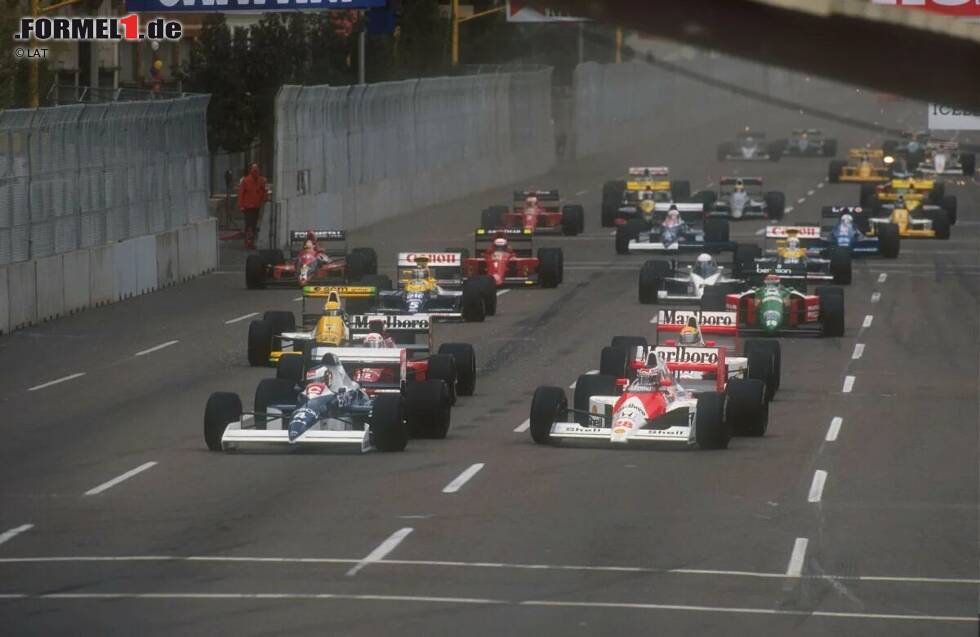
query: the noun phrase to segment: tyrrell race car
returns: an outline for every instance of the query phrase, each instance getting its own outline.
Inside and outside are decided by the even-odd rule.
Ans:
[[[830,162],[828,172],[828,182],[833,183],[878,183],[887,181],[891,179],[895,160],[893,156],[887,154],[882,150],[862,148],[851,148],[848,153],[848,160],[834,160]]]
[[[729,294],[726,299],[727,309],[738,313],[739,333],[768,336],[810,335],[815,336],[844,336],[844,300],[843,289],[836,287],[817,287],[814,295],[807,295],[805,285],[793,284],[784,285],[776,275],[768,275],[761,286],[736,294]]]
[[[703,252],[697,256],[693,263],[685,263],[677,259],[671,261],[661,260],[648,260],[642,266],[639,275],[639,303],[655,303],[674,302],[700,304],[703,310],[725,310],[725,297],[728,293],[742,290],[746,285],[745,280],[731,277],[732,269],[717,264],[713,256]]]
[[[812,157],[834,157],[837,153],[837,139],[825,138],[819,129],[794,129],[786,143],[782,153],[789,156]]]
[[[886,258],[894,259],[899,256],[901,239],[897,225],[891,223],[877,225],[875,234],[866,234],[867,222],[862,230],[857,220],[863,218],[865,214],[863,207],[845,206],[822,207],[820,234],[823,244],[822,253],[832,246],[849,249],[853,257],[877,255]]]
[[[719,191],[710,207],[708,213],[710,217],[723,217],[737,220],[745,218],[766,218],[777,221],[783,218],[785,211],[785,194],[777,191],[763,192],[763,179],[759,177],[723,177],[719,182]]]
[[[765,133],[747,131],[737,134],[735,142],[725,142],[719,145],[717,151],[717,161],[734,160],[763,161],[779,161],[785,146],[785,142],[767,142]]]
[[[616,224],[618,219],[631,219],[642,213],[649,213],[652,205],[659,203],[663,204],[678,203],[688,200],[691,196],[690,181],[669,180],[669,167],[629,167],[628,179],[621,181],[612,181],[604,183],[601,218],[603,227],[611,227]]]
[[[562,205],[558,190],[528,190],[514,192],[514,200],[512,209],[505,206],[492,206],[484,210],[481,216],[481,225],[485,228],[502,228],[525,229],[538,234],[561,234],[572,236],[580,234],[584,229],[584,209],[581,205],[573,204]]]
[[[615,247],[617,254],[627,254],[637,251],[671,254],[686,252],[716,252],[733,249],[729,239],[729,227],[726,219],[706,219],[703,204],[655,204],[650,212],[617,225]]]
[[[852,277],[851,250],[834,245],[827,245],[818,226],[809,225],[791,226],[770,226],[765,229],[765,247],[760,251],[757,246],[743,246],[736,258],[737,275],[759,280],[770,273],[776,275],[785,282],[794,281],[831,281],[838,284],[850,284]]]
[[[466,279],[484,276],[491,277],[495,288],[539,286],[543,288],[555,288],[563,281],[563,251],[559,248],[540,248],[534,257],[533,244],[533,232],[526,229],[511,228],[495,229],[480,228],[475,231],[475,257],[463,258],[463,274]]]
[[[287,259],[280,250],[264,250],[246,257],[245,272],[246,284],[249,289],[261,289],[272,285],[302,287],[311,284],[345,283],[360,280],[363,276],[377,273],[377,256],[373,248],[356,248],[347,252],[346,232],[342,230],[321,230],[317,231],[290,231],[290,253]],[[341,244],[338,249],[324,249],[319,246],[320,241]]]

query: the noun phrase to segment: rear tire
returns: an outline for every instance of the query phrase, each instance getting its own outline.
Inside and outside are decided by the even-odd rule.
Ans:
[[[274,327],[269,321],[261,320],[254,320],[250,322],[247,343],[247,356],[250,366],[268,366],[272,348],[272,340],[275,333]]]
[[[393,289],[393,283],[391,279],[388,275],[382,275],[374,274],[372,275],[365,275],[359,282],[361,286],[376,288],[379,292],[384,291],[389,291]]]
[[[898,258],[900,251],[900,235],[898,225],[890,223],[877,224],[878,247],[879,253],[882,257],[891,259]]]
[[[731,428],[724,418],[724,411],[725,403],[723,395],[715,392],[707,392],[699,395],[695,420],[695,437],[700,449],[724,449],[728,447],[731,436]]]
[[[617,226],[615,238],[615,245],[616,253],[622,255],[629,254],[629,243],[639,237],[640,233],[647,230],[647,224],[641,220],[633,219],[629,219],[625,224]]]
[[[730,227],[728,219],[720,218],[707,218],[704,222],[704,235],[706,243],[727,243],[730,239]]]
[[[567,236],[575,236],[584,231],[585,219],[584,208],[580,205],[567,205],[562,207],[562,225],[563,233]]]
[[[467,322],[484,322],[486,317],[485,299],[483,289],[483,285],[479,282],[479,278],[465,280],[462,288],[461,305],[461,309],[463,320]]]
[[[950,237],[950,226],[951,226],[949,214],[944,210],[936,210],[931,214],[932,222],[932,226],[935,233],[935,239],[948,240]]]
[[[618,379],[627,377],[628,367],[629,353],[625,350],[619,347],[606,346],[601,350],[600,359],[600,365],[599,374],[606,376],[610,376]]]
[[[701,307],[702,311],[710,311],[714,312],[726,310],[726,296],[729,290],[726,284],[718,284],[711,286],[705,287],[703,293],[701,300]]]
[[[783,219],[785,214],[785,194],[781,192],[772,191],[774,192],[767,192],[764,197],[767,216],[770,220],[778,221]]]
[[[559,285],[563,277],[563,256],[560,248],[542,248],[538,250],[538,280],[542,288],[554,288]]]
[[[742,276],[755,273],[756,268],[755,259],[762,257],[762,248],[755,244],[740,244],[736,245],[734,264],[735,272],[736,276]]]
[[[747,357],[754,352],[763,352],[767,357],[771,356],[772,362],[771,375],[766,377],[759,377],[758,379],[763,380],[766,384],[768,399],[771,400],[779,389],[781,381],[781,348],[779,340],[767,339],[747,339],[744,350]],[[758,378],[752,374],[752,365],[750,359],[749,366],[749,378]]]
[[[372,407],[369,425],[371,433],[372,443],[380,452],[399,452],[404,450],[407,444],[409,436],[408,427],[404,417],[402,399],[400,395],[382,394],[375,397]]]
[[[976,158],[975,153],[960,153],[959,157],[962,169],[963,175],[969,177],[975,176],[976,172],[975,162]]]
[[[210,395],[206,405],[204,419],[204,434],[206,445],[210,451],[222,451],[221,441],[228,424],[241,420],[242,410],[241,400],[238,395],[230,392],[215,392]]]
[[[411,436],[417,438],[442,439],[447,436],[451,422],[451,398],[448,387],[443,380],[427,380],[406,385],[405,390],[406,399],[405,409],[409,432]]]
[[[295,406],[298,400],[298,392],[294,381],[275,378],[267,378],[261,380],[256,388],[254,400],[254,409],[255,413],[254,420],[256,429],[266,429],[268,418],[265,414],[268,407],[272,405],[290,405]],[[288,415],[284,415],[282,421],[283,429],[288,428]]]
[[[735,435],[760,437],[765,435],[768,425],[769,408],[766,396],[766,387],[763,381],[756,379],[733,379],[727,383],[726,390],[727,403],[726,408],[726,417],[732,430]]]
[[[628,358],[631,359],[635,353],[637,347],[648,348],[648,342],[645,337],[631,336],[614,336],[611,340],[611,347],[622,349],[627,352]]]
[[[863,208],[870,208],[877,192],[876,184],[870,183],[861,183],[860,188],[859,205]]]
[[[852,280],[852,261],[850,249],[846,248],[836,247],[830,252],[830,270],[835,284],[850,284]]]
[[[574,408],[576,412],[576,420],[583,425],[588,425],[588,418],[585,414],[589,412],[589,401],[592,396],[613,396],[618,394],[615,376],[599,375],[580,375],[576,382],[574,398]],[[604,423],[608,429],[610,423]]]
[[[441,380],[446,384],[449,390],[450,400],[452,405],[456,405],[458,376],[455,360],[451,355],[445,355],[437,354],[429,357],[427,364],[427,371],[426,376],[427,380]]]
[[[439,346],[438,354],[452,356],[455,362],[456,376],[456,393],[460,396],[471,396],[475,393],[476,381],[476,358],[475,351],[472,345],[467,343],[446,343]]]
[[[663,282],[663,278],[669,276],[672,271],[672,267],[669,262],[661,260],[648,260],[642,265],[639,275],[639,289],[638,296],[640,304],[658,303],[658,293],[662,286]]]
[[[494,279],[488,275],[483,275],[473,278],[483,297],[486,316],[495,316],[497,308],[497,289]]]
[[[532,399],[530,414],[530,434],[536,444],[548,444],[552,442],[551,435],[552,426],[560,420],[565,418],[567,413],[567,400],[563,388],[543,386],[537,388]]]
[[[672,198],[675,202],[688,199],[691,197],[691,189],[690,182],[686,180],[680,180],[676,181],[672,181],[670,186]]]
[[[264,313],[262,320],[269,322],[273,327],[273,331],[275,335],[279,335],[285,332],[293,332],[296,328],[296,323],[294,314],[289,311],[268,311]]]
[[[372,275],[377,274],[378,261],[377,254],[374,248],[354,248],[351,252],[351,254],[361,254],[364,264],[363,270],[361,273],[361,278],[365,275]]]
[[[842,288],[828,287],[817,287],[816,293],[820,300],[820,311],[819,318],[822,328],[822,334],[826,337],[840,337],[844,335],[845,328],[844,321],[844,294]]]
[[[264,289],[266,286],[266,261],[260,255],[248,255],[246,259],[245,268],[245,273],[246,285],[248,289]]]
[[[829,183],[840,183],[840,179],[843,173],[844,169],[847,165],[847,161],[838,160],[834,160],[829,163],[828,178]]]
[[[958,205],[956,196],[951,195],[947,195],[942,198],[941,206],[947,213],[949,217],[949,221],[950,225],[955,225],[957,220]]]
[[[346,266],[346,276],[348,282],[359,282],[368,271],[369,264],[367,256],[363,252],[353,251],[347,255],[345,262]]]
[[[282,354],[277,362],[276,379],[287,380],[299,384],[303,382],[305,372],[304,357],[298,353],[296,354]]]
[[[602,194],[601,217],[601,223],[602,227],[611,227],[615,225],[615,221],[618,216],[618,210],[622,203],[623,192],[626,187],[625,181],[612,181],[604,183]]]

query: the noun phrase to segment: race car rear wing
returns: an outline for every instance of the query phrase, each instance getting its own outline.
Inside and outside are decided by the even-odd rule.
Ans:
[[[737,349],[738,341],[738,332],[737,313],[728,311],[711,311],[676,309],[663,309],[658,311],[656,327],[656,341],[657,345],[672,339],[686,326],[693,325],[698,328],[705,342],[713,341],[715,346],[726,346]]]
[[[878,149],[852,148],[847,152],[850,159],[862,159],[866,157],[872,159],[882,160],[885,156],[884,150]]]
[[[330,242],[343,243],[343,248],[329,249],[324,248],[325,253],[332,256],[342,256],[347,254],[346,244],[347,238],[345,230],[314,230],[312,232],[318,242]],[[293,230],[289,232],[289,243],[294,252],[296,244],[302,244],[308,237],[308,231],[300,230]]]
[[[499,237],[506,238],[511,244],[520,243],[528,243],[528,248],[512,246],[515,252],[521,256],[530,256],[532,252],[533,232],[530,228],[478,228],[475,232],[475,251],[479,253],[492,243],[493,240]]]
[[[725,347],[685,346],[658,346],[647,351],[647,366],[652,367],[662,363],[676,377],[683,380],[685,389],[723,391],[727,378],[727,370],[726,359],[727,351]]]
[[[410,252],[398,254],[397,266],[399,270],[399,279],[406,278],[410,271],[419,265],[415,260],[420,257],[427,260],[427,266],[435,277],[437,283],[441,286],[457,286],[462,285],[462,261],[463,257],[461,253]]]
[[[322,346],[311,348],[311,361],[319,361],[328,353],[333,354],[343,366],[348,374],[352,374],[358,370],[367,368],[376,369],[399,369],[399,381],[407,378],[407,350],[403,348],[379,348]],[[393,383],[377,382],[359,382],[362,388],[386,392],[400,391],[401,386],[400,382]]]
[[[303,302],[301,319],[303,325],[313,325],[322,314],[322,299],[328,299],[332,293],[336,293],[340,300],[344,302],[344,307],[349,311],[356,307],[360,312],[374,305],[378,294],[377,288],[372,286],[305,286],[302,291]]]
[[[523,191],[513,191],[513,202],[522,202],[529,197],[536,197],[540,203],[549,202],[556,202],[560,200],[559,190],[527,190]]]
[[[757,186],[761,187],[763,184],[763,177],[728,177],[722,177],[719,181],[719,186],[724,187],[728,186],[730,187],[736,185],[738,181],[741,181],[744,186]]]
[[[669,176],[669,168],[664,166],[653,166],[649,167],[630,167],[627,174],[631,177],[658,177],[665,178]]]
[[[383,323],[383,332],[394,337],[399,341],[401,336],[424,336],[421,343],[417,342],[405,344],[399,342],[399,346],[413,353],[426,353],[432,351],[432,317],[425,314],[399,315],[393,314],[364,314],[362,315],[353,315],[348,318],[348,326],[352,340],[362,340],[367,334],[371,333],[376,325]]]
[[[824,241],[821,234],[821,228],[817,225],[796,225],[794,226],[767,226],[765,234],[766,248],[766,252],[771,253],[778,248],[770,246],[770,241],[783,241],[795,236],[799,240],[801,247],[807,248],[822,245]]]

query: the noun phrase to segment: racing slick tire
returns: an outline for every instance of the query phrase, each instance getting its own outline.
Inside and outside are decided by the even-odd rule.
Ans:
[[[707,218],[704,222],[704,238],[706,243],[727,243],[730,239],[730,227],[728,219],[722,218]]]
[[[567,205],[562,207],[562,220],[561,222],[563,234],[567,236],[576,236],[584,231],[585,221],[585,217],[584,208],[580,205]]]
[[[772,400],[779,389],[780,384],[781,350],[779,341],[770,339],[750,339],[745,342],[744,352],[748,360],[748,377],[760,380],[765,384],[766,400]]]
[[[829,183],[839,183],[845,167],[847,166],[847,161],[839,160],[833,160],[829,163],[828,178]]]
[[[676,202],[688,199],[691,197],[691,190],[690,181],[684,180],[679,180],[675,181],[671,181],[670,187],[672,199]]]
[[[732,152],[734,144],[730,142],[726,142],[721,144],[717,147],[716,158],[718,162],[726,161],[728,157]]]
[[[601,349],[600,360],[599,373],[606,376],[611,376],[617,378],[627,378],[629,354],[624,348],[608,346]]]
[[[707,214],[711,212],[717,200],[717,193],[709,190],[702,190],[694,193],[691,199],[693,203],[701,203],[703,207],[703,212]]]
[[[629,245],[630,241],[636,240],[643,231],[647,230],[648,226],[644,221],[636,219],[630,219],[624,224],[616,226],[615,245],[616,253],[622,255],[629,254]]]
[[[296,323],[294,314],[290,311],[266,311],[263,315],[262,320],[266,321],[272,324],[274,332],[277,335],[287,332],[292,332],[296,330]]]
[[[563,256],[561,248],[540,248],[537,253],[538,261],[538,280],[542,288],[555,288],[560,284],[563,278]]]
[[[247,343],[247,357],[250,366],[268,366],[272,347],[272,340],[275,333],[274,325],[270,322],[265,320],[254,320],[250,322]]]
[[[485,322],[486,314],[485,296],[483,286],[478,279],[470,279],[465,281],[462,288],[461,305],[461,311],[464,322]]]
[[[273,265],[281,263],[285,261],[285,258],[282,250],[276,249],[264,249],[258,251],[258,255],[264,260],[266,264]]]
[[[697,404],[695,423],[695,435],[696,441],[701,449],[724,449],[728,447],[732,435],[731,427],[725,418],[725,399],[722,394],[714,392],[699,393]]]
[[[929,202],[935,205],[941,205],[945,196],[945,182],[941,181],[935,181],[929,195]]]
[[[654,304],[658,302],[658,293],[663,284],[663,279],[671,274],[673,269],[670,263],[663,260],[648,260],[643,264],[639,273],[639,287],[638,296],[640,304]]]
[[[957,197],[952,195],[943,196],[941,206],[948,214],[950,225],[955,225],[957,220]]]
[[[373,446],[381,452],[396,452],[403,451],[407,444],[409,436],[408,427],[404,417],[402,399],[400,395],[388,394],[381,394],[375,397],[372,407],[369,424]]]
[[[368,272],[369,265],[368,258],[363,252],[353,251],[346,256],[346,277],[348,282],[359,282]]]
[[[960,153],[959,157],[963,175],[969,177],[975,176],[976,172],[976,155],[973,153]]]
[[[837,155],[838,143],[837,139],[831,138],[827,138],[829,139],[824,139],[822,147],[824,157],[834,157]]]
[[[778,140],[771,143],[768,147],[769,161],[774,162],[779,161],[787,145],[786,140]]]
[[[259,255],[247,255],[245,266],[245,276],[247,289],[264,289],[266,286],[266,270],[267,262]]]
[[[377,254],[374,248],[366,247],[352,249],[350,254],[360,254],[364,255],[365,265],[362,275],[373,275],[377,274],[378,262]]]
[[[448,385],[442,380],[428,380],[407,384],[405,389],[406,401],[406,414],[410,436],[414,438],[443,439],[447,436],[451,422],[452,399]]]
[[[726,310],[726,296],[729,292],[730,288],[723,284],[718,284],[705,287],[703,293],[701,300],[701,307],[702,311],[710,311],[714,312]]]
[[[842,289],[834,287],[818,286],[815,291],[820,301],[820,311],[819,318],[822,328],[822,335],[828,337],[840,337],[844,335],[845,328],[844,323],[844,293]]]
[[[486,316],[495,316],[497,307],[496,285],[492,277],[486,275],[482,275],[473,278],[483,298]]]
[[[551,431],[553,424],[566,417],[567,409],[567,399],[563,389],[557,387],[541,386],[536,389],[532,399],[529,421],[531,437],[536,444],[548,444],[552,442]]]
[[[860,188],[859,205],[863,208],[870,208],[877,192],[876,187],[877,185],[873,183],[861,183]]]
[[[207,447],[211,451],[222,451],[221,440],[227,425],[241,419],[242,411],[241,400],[237,394],[228,392],[215,392],[210,395],[206,405],[204,417],[204,436]]]
[[[951,225],[950,216],[946,210],[941,209],[932,211],[929,215],[932,221],[932,227],[935,233],[935,239],[948,240],[950,237],[950,227]]]
[[[852,280],[852,256],[849,248],[835,247],[830,251],[830,272],[833,277],[833,282],[838,285],[845,284],[850,284]]]
[[[622,202],[623,193],[626,187],[626,181],[610,181],[603,184],[601,211],[601,223],[602,227],[611,227],[615,225],[615,221],[618,216],[618,210]]]
[[[734,260],[734,272],[736,276],[743,276],[744,274],[754,272],[755,268],[755,259],[762,257],[762,251],[761,247],[755,244],[748,244],[740,243],[736,245]]]
[[[766,193],[764,198],[767,217],[771,220],[779,221],[783,219],[785,214],[785,194],[781,192],[773,191]]]
[[[878,250],[880,255],[885,258],[894,259],[899,256],[901,238],[897,224],[889,223],[877,224],[876,230],[878,238]]]
[[[305,369],[305,361],[303,356],[298,353],[294,354],[283,354],[277,362],[276,377],[278,379],[288,380],[298,384],[303,382]]]
[[[393,284],[391,278],[387,275],[370,274],[363,276],[359,283],[363,286],[370,287],[374,287],[379,291],[389,291],[393,289]],[[348,302],[355,299],[348,299]]]
[[[296,405],[298,398],[298,393],[295,381],[278,378],[265,378],[260,381],[256,388],[254,399],[254,424],[256,429],[266,429],[268,420],[265,412],[269,405],[283,404]],[[288,428],[288,421],[283,420],[283,429]]]
[[[725,392],[727,401],[726,408],[726,417],[732,430],[735,435],[760,437],[765,435],[768,426],[769,414],[769,408],[765,383],[757,379],[733,379],[727,383]]]
[[[455,361],[456,379],[456,394],[460,396],[471,396],[475,393],[476,381],[476,355],[473,346],[467,343],[443,343],[438,350],[438,354],[452,357]]]
[[[645,337],[635,336],[614,336],[611,340],[611,347],[619,348],[627,352],[628,359],[633,356],[637,347],[647,348],[649,343]]]
[[[426,380],[443,380],[449,389],[451,404],[455,405],[457,398],[457,391],[458,375],[454,358],[449,355],[436,354],[429,357],[427,363]]]
[[[609,375],[579,375],[574,392],[574,408],[576,412],[575,420],[584,426],[589,423],[589,401],[592,396],[611,396],[617,394],[616,377]],[[610,423],[606,423],[606,427],[610,427]]]
[[[501,227],[503,223],[502,219],[503,215],[509,212],[508,206],[494,205],[483,210],[481,214],[481,228],[490,229]]]

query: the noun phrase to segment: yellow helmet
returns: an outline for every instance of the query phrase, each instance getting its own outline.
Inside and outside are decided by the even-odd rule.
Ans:
[[[696,344],[698,341],[698,329],[689,325],[682,328],[680,332],[679,339],[680,344],[687,345]]]
[[[343,312],[339,294],[336,290],[331,290],[328,295],[323,307],[323,312],[324,316],[342,316]]]

